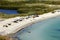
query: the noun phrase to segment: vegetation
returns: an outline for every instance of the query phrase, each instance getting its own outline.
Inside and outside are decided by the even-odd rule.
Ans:
[[[41,1],[41,3],[50,4],[56,5],[60,5],[60,1]]]
[[[0,34],[0,40],[10,40],[10,38],[6,36],[1,36]]]
[[[5,1],[3,0],[3,1],[0,1],[0,9],[9,9],[12,10],[13,9],[13,10],[17,10],[19,14],[12,14],[12,15],[4,14],[4,13],[0,13],[0,17],[2,17],[2,18],[11,18],[11,17],[15,17],[15,16],[27,16],[27,15],[32,15],[32,14],[43,14],[55,10],[55,9],[59,9],[60,7],[58,8],[58,7],[50,7],[48,5],[45,4],[56,4],[57,5],[57,4],[60,4],[60,1],[42,1],[42,0],[39,1],[39,0],[29,0],[29,1],[17,1],[17,2],[16,1],[15,2]],[[42,4],[42,3],[44,3]],[[41,5],[40,5],[41,4]],[[43,5],[44,4],[44,5]]]

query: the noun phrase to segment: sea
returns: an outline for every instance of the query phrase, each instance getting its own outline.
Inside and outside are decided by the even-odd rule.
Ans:
[[[55,17],[51,18],[41,21],[40,21],[32,25],[25,28],[21,30],[16,33],[15,33],[14,37],[18,39],[19,40],[60,40],[60,16]]]

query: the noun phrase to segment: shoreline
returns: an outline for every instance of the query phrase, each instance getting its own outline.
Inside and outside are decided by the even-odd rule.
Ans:
[[[28,19],[24,19],[24,20],[20,22],[15,24],[13,23],[15,25],[10,26],[7,28],[6,29],[2,27],[1,29],[5,29],[6,30],[0,31],[1,33],[2,31],[1,35],[6,35],[13,34],[21,30],[21,29],[25,29],[24,28],[29,26],[40,21],[50,18],[55,17],[60,15],[60,12],[56,12],[54,13],[50,12],[48,13],[44,13],[46,14],[39,15],[39,17],[32,18],[32,17]],[[18,18],[20,18],[19,16]],[[0,22],[0,24],[1,24],[1,23]]]
[[[39,15],[40,18],[42,16],[42,18],[37,20],[33,19],[33,21],[31,21],[31,22],[21,26],[21,27],[16,29],[13,33],[13,34],[18,32],[19,29],[19,31],[23,29],[24,29],[24,28],[32,25],[38,22],[42,21],[46,19],[55,17],[60,15],[60,14],[53,14],[48,17],[43,17],[45,16]],[[45,15],[47,14],[42,14]],[[36,17],[36,19],[37,19],[37,18]],[[20,28],[21,28],[21,29],[20,30]]]
[[[20,26],[24,28],[20,29],[19,28],[14,31],[18,30],[20,30],[14,33],[16,33],[25,28],[34,24],[44,20],[52,18],[60,15],[54,15],[56,16],[52,16],[48,18],[46,18],[44,19],[44,18],[40,20],[34,21],[28,24],[22,26]]]

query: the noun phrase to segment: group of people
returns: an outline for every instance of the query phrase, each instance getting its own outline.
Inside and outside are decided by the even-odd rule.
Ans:
[[[18,23],[18,21],[21,21],[25,18],[19,18],[21,19],[14,20],[13,23]],[[6,25],[3,25],[3,27],[7,27],[11,25],[11,23],[7,23]]]
[[[13,23],[18,23],[19,21],[23,21],[24,19],[28,19],[32,17],[35,18],[35,17],[39,17],[39,15],[35,15],[31,16],[27,16],[26,18],[22,18],[14,20]],[[8,25],[3,25],[3,27],[7,27],[11,25],[11,23],[6,24]]]

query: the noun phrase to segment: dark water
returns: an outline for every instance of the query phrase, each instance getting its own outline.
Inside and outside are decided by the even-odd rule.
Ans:
[[[0,12],[8,14],[18,14],[17,10],[12,10],[0,9]]]
[[[16,33],[15,35],[18,39],[19,40],[60,40],[60,16],[53,18],[45,20],[46,21],[42,21],[32,25],[33,26],[30,26]]]

